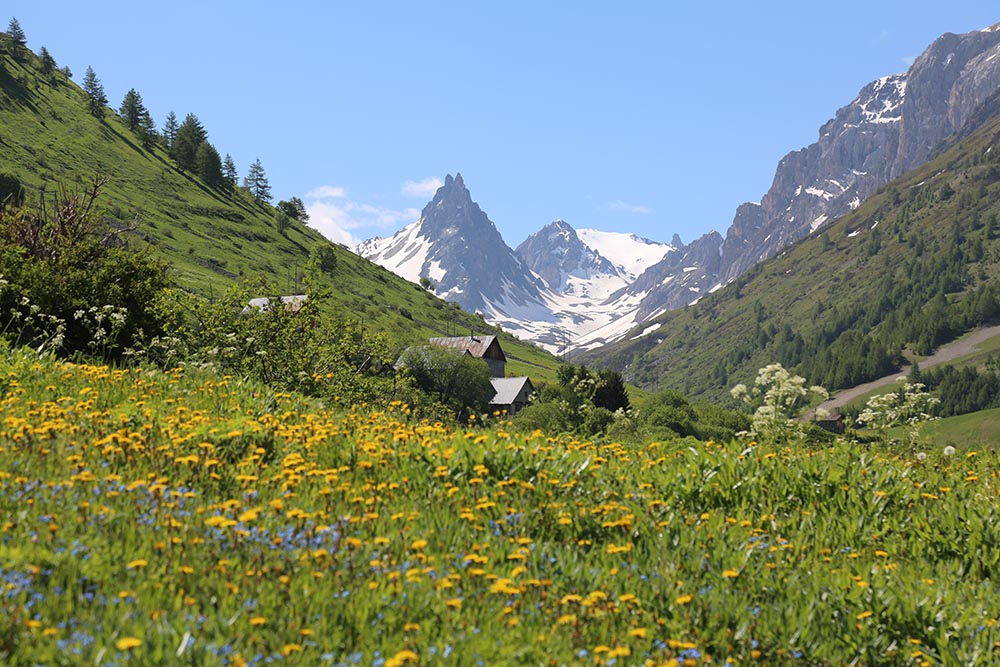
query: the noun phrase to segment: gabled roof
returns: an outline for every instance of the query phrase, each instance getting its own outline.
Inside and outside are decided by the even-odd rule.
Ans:
[[[530,395],[533,390],[533,386],[527,376],[522,377],[490,378],[496,394],[490,402],[492,405],[509,405],[513,404],[526,384]]]
[[[434,345],[451,348],[469,353],[472,357],[483,358],[487,351],[495,344],[501,358],[506,362],[506,357],[500,346],[499,341],[495,335],[484,336],[444,337],[429,338],[429,342]]]
[[[279,297],[281,303],[285,304],[287,309],[293,312],[298,312],[308,299],[308,294],[299,294]],[[246,313],[250,308],[254,308],[262,312],[269,310],[272,301],[279,300],[267,297],[251,298],[244,310]]]

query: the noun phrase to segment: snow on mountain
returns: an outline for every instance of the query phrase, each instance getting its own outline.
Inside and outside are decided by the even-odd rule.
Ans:
[[[660,261],[671,251],[676,249],[673,245],[649,240],[630,233],[608,232],[585,228],[576,231],[578,236],[582,242],[595,252],[608,260],[631,278],[629,282],[633,281],[648,268]]]

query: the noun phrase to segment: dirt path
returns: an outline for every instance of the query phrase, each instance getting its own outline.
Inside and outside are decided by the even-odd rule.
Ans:
[[[1000,325],[979,329],[939,348],[935,353],[923,360],[919,361],[920,368],[928,368],[951,361],[976,351],[981,343],[1000,334]],[[842,391],[818,406],[831,412],[846,405],[858,397],[875,389],[893,384],[897,378],[910,372],[910,366],[902,366],[900,371],[873,381]],[[815,410],[811,410],[803,415],[803,420],[812,420]]]

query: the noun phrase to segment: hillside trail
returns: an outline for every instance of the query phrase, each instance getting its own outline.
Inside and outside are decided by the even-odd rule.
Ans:
[[[980,344],[1000,334],[1000,324],[976,330],[956,340],[941,346],[930,356],[919,362],[920,369],[925,369],[954,360],[978,350]],[[812,421],[817,410],[822,408],[830,412],[843,407],[858,397],[875,389],[894,384],[898,377],[908,375],[911,369],[911,365],[904,365],[899,371],[867,383],[843,390],[815,408],[809,410],[800,417],[804,421]]]

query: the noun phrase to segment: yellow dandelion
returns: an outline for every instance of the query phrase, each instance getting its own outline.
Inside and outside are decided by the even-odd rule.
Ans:
[[[859,620],[863,620],[872,616],[873,616],[873,612],[869,610],[866,610],[856,615],[856,619]]]
[[[733,569],[726,569],[722,574],[723,577],[728,578],[736,578],[738,575],[738,571]]]
[[[684,605],[690,603],[693,599],[693,595],[689,594],[679,596],[675,601],[675,604],[680,605]]]
[[[148,565],[148,561],[144,559],[137,559],[132,561],[127,564],[127,569],[140,569],[145,567]]]
[[[251,626],[260,626],[266,624],[267,620],[266,618],[260,616],[256,616],[251,618],[249,622]]]
[[[140,638],[128,636],[120,639],[116,641],[115,646],[117,650],[122,651],[130,650],[141,646],[143,642]]]

